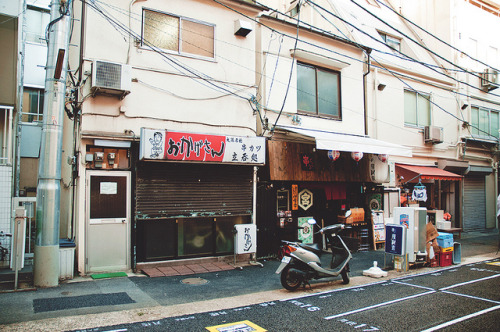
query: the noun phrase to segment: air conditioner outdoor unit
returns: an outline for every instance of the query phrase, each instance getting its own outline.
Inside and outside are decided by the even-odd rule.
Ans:
[[[92,86],[91,91],[94,96],[100,94],[117,96],[122,99],[131,92],[131,66],[123,64],[101,61],[97,60],[93,62],[92,75]]]
[[[424,131],[424,142],[427,143],[431,143],[435,144],[444,142],[443,141],[443,128],[434,126],[425,126]]]
[[[481,75],[481,86],[489,91],[500,87],[500,75],[498,71],[488,68],[484,70],[484,71]]]

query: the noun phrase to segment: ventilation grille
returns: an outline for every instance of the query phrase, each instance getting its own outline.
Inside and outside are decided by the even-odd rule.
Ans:
[[[121,89],[122,71],[122,65],[113,63],[98,61],[95,62],[96,68],[96,80],[95,85],[104,88]]]

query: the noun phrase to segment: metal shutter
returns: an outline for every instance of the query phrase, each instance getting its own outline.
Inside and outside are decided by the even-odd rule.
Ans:
[[[481,230],[485,229],[486,221],[486,204],[485,181],[485,177],[470,177],[464,179],[464,210],[463,229],[468,231],[471,230]]]
[[[153,162],[145,162],[138,165],[136,183],[136,219],[157,219],[183,217],[212,217],[234,215],[250,215],[252,211],[252,183],[253,167],[215,164],[200,164]]]

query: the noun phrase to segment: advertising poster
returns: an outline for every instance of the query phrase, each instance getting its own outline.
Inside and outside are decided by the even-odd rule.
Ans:
[[[307,221],[313,217],[299,217],[298,220],[298,228],[299,226],[298,235],[298,240],[303,243],[312,244],[313,242],[313,226],[315,225],[310,225]]]

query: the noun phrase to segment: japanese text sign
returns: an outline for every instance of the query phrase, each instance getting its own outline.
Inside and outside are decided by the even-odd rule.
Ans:
[[[405,241],[406,229],[404,226],[393,224],[386,224],[386,233],[385,248],[385,252],[396,255],[404,255],[405,251]]]
[[[210,162],[249,164],[261,165],[265,164],[265,137],[248,137],[230,136],[175,132],[163,130],[158,130],[142,128],[141,133],[140,159]]]

